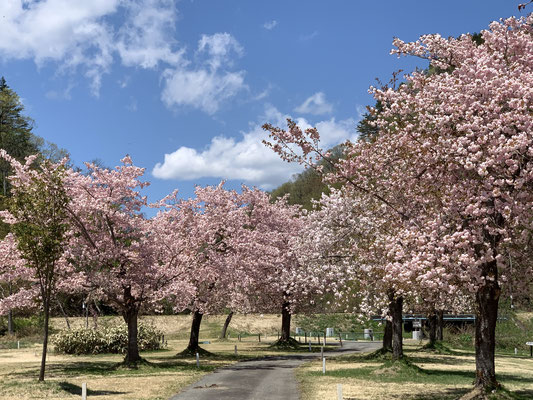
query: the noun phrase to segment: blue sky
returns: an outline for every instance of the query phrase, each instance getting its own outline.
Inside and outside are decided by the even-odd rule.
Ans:
[[[125,154],[131,154],[135,164],[146,168],[146,179],[152,182],[147,194],[154,201],[177,188],[184,197],[190,196],[195,184],[213,184],[228,178],[228,187],[237,187],[242,183],[269,189],[289,179],[300,167],[282,162],[260,143],[265,136],[260,127],[264,122],[281,125],[287,116],[297,119],[303,126],[317,126],[323,135],[325,148],[356,136],[355,127],[366,105],[374,103],[367,91],[377,78],[387,82],[395,70],[426,66],[424,62],[389,55],[393,36],[410,42],[426,32],[452,36],[485,29],[492,20],[519,14],[516,0],[380,1],[323,1],[109,0],[0,0],[0,73],[23,100],[28,115],[36,120],[35,133],[69,151],[75,165],[98,157],[107,166],[115,166]]]

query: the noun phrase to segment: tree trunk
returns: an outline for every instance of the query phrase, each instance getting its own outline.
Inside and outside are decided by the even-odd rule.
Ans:
[[[383,340],[383,350],[390,351],[392,351],[392,323],[391,321],[387,319],[385,323],[385,326]]]
[[[203,315],[200,311],[196,310],[193,315],[193,319],[191,327],[190,338],[189,343],[187,347],[187,351],[195,353],[199,350],[199,335],[200,327]]]
[[[482,275],[487,278],[483,287],[479,288],[476,294],[476,324],[475,328],[476,366],[476,375],[475,386],[489,391],[499,387],[496,377],[495,370],[495,331],[497,319],[499,298],[501,290],[498,283],[498,275],[496,260],[483,265]]]
[[[50,308],[48,299],[44,299],[43,305],[44,307],[44,333],[43,338],[42,357],[39,376],[39,381],[44,381],[46,363],[47,351],[48,340],[49,334],[49,308]]]
[[[69,330],[71,329],[70,322],[66,313],[60,301],[58,300],[57,299],[57,303],[60,310],[63,315],[64,318],[68,329]]]
[[[437,333],[436,333],[438,342],[439,341],[443,341],[444,318],[444,312],[443,310],[439,310],[438,312],[437,310]]]
[[[429,341],[428,346],[430,347],[434,347],[437,339],[437,316],[434,312],[428,316],[429,334]]]
[[[391,324],[392,326],[392,360],[395,361],[399,360],[403,358],[403,334],[402,319],[403,297],[395,297],[394,293],[390,291],[389,296],[390,301],[389,306],[390,307],[389,312],[392,318]]]
[[[138,344],[138,315],[139,309],[134,298],[131,294],[131,288],[128,287],[124,289],[125,308],[123,313],[123,317],[128,327],[128,338],[127,353],[125,357],[125,364],[136,364],[137,362],[142,360],[139,353]]]
[[[290,303],[288,302],[284,302],[282,306],[282,320],[281,335],[279,341],[280,342],[289,342],[290,338],[290,326],[291,318],[290,307]]]
[[[223,328],[220,335],[220,339],[225,339],[227,334],[227,329],[231,321],[233,315],[233,311],[231,311],[228,315],[223,326]]]

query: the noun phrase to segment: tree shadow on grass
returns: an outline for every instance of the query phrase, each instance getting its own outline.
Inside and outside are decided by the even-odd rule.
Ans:
[[[458,399],[462,396],[470,391],[472,389],[462,388],[451,388],[438,391],[419,394],[414,394],[406,398],[404,393],[400,394],[396,394],[392,393],[388,394],[388,399],[401,400],[407,400],[405,399],[414,400],[454,400]],[[345,397],[344,400],[356,400],[356,398],[349,397]]]
[[[525,399],[533,399],[533,389],[522,389],[520,390],[516,390],[511,393],[513,393]]]
[[[408,356],[409,361],[416,364],[437,364],[452,365],[456,365],[458,362],[457,358],[452,356],[440,355],[427,356],[413,354]],[[471,361],[474,362],[474,360]]]
[[[58,383],[59,388],[71,394],[81,396],[82,394],[82,387],[77,385],[64,381]],[[97,396],[114,395],[118,395],[125,394],[128,392],[124,392],[105,390],[93,390],[87,387],[87,396]]]
[[[133,375],[138,374],[144,374],[163,370],[174,371],[197,370],[196,364],[178,360],[170,360],[166,357],[164,362],[152,362],[144,360],[136,368],[131,368],[125,365],[121,362],[103,361],[84,361],[72,362],[64,364],[60,363],[52,363],[47,366],[46,372],[47,376],[56,376],[54,377],[88,375],[103,376],[119,374],[129,374]],[[25,378],[32,378],[38,376],[38,368],[28,370],[12,372],[10,376]],[[200,369],[206,371],[211,371],[217,367],[209,365],[201,365]]]
[[[458,399],[472,390],[469,388],[445,388],[437,392],[433,392],[414,395],[411,400],[431,400],[440,399],[438,400]]]

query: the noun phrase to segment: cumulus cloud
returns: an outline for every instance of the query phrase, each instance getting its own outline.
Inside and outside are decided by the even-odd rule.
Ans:
[[[127,5],[125,22],[119,29],[116,36],[118,40],[116,46],[118,52],[124,65],[129,66],[140,66],[144,68],[154,68],[161,62],[177,66],[182,60],[184,49],[177,49],[177,41],[173,38],[177,12],[174,6],[174,0],[145,0],[123,3]]]
[[[201,109],[211,114],[217,111],[221,103],[246,87],[244,80],[245,71],[232,71],[233,60],[243,55],[244,50],[233,36],[227,33],[217,33],[213,35],[202,35],[192,61],[186,58],[186,48],[175,39],[175,25],[179,14],[174,0],[0,0],[0,59],[6,60],[19,59],[33,60],[39,67],[48,62],[56,63],[61,72],[81,71],[89,80],[93,94],[98,95],[104,74],[110,71],[114,60],[118,59],[123,66],[153,69],[163,65],[162,79],[163,83],[162,100],[168,106],[185,105]],[[126,80],[121,83],[122,88],[128,84]],[[50,90],[50,96],[58,96]]]
[[[157,163],[153,169],[152,173],[156,178],[165,179],[192,180],[206,177],[239,180],[248,184],[255,185],[267,190],[273,188],[286,181],[293,175],[302,171],[301,165],[285,163],[271,150],[262,144],[262,140],[266,138],[266,134],[261,127],[261,123],[256,123],[250,131],[241,133],[241,137],[237,139],[232,137],[220,136],[214,137],[205,149],[199,150],[187,147],[180,147],[175,151],[165,155],[162,163]],[[313,124],[320,130],[323,147],[329,148],[348,139],[354,140],[356,136],[355,131],[355,121],[351,119],[338,121],[332,118]],[[282,114],[275,108],[270,106],[265,110],[265,114],[260,118],[261,122],[268,121],[279,126],[284,126],[287,115]],[[304,129],[311,127],[311,123],[303,118],[297,118],[297,123]]]
[[[333,106],[326,101],[325,94],[322,92],[317,92],[308,98],[299,106],[295,108],[295,111],[304,114],[310,114],[317,115],[328,114],[333,111]]]
[[[98,95],[103,74],[109,71],[113,62],[114,53],[118,55],[123,65],[153,68],[162,62],[174,65],[180,61],[183,51],[173,49],[174,41],[172,37],[176,15],[174,0],[6,0],[0,1],[0,14],[3,18],[0,27],[0,58],[5,60],[14,59],[31,59],[39,66],[47,62],[56,62],[62,71],[80,69],[91,81],[91,87],[94,94]]]
[[[218,110],[220,103],[232,97],[238,92],[245,87],[244,80],[244,72],[232,72],[220,73],[202,69],[198,70],[178,69],[172,70],[168,68],[163,75],[165,82],[162,97],[163,102],[169,107],[185,105],[200,109],[209,114],[213,114]]]
[[[100,85],[100,75],[107,70],[112,61],[113,44],[109,25],[104,20],[104,16],[116,13],[119,6],[119,0],[96,0],[92,1],[46,0],[41,1],[33,0],[5,0],[0,3],[0,13],[2,20],[0,27],[0,57],[4,59],[33,59],[38,66],[47,61],[60,62],[64,68],[83,66],[84,72],[92,81],[93,92],[97,93]]]
[[[278,25],[278,21],[274,20],[267,22],[264,23],[263,27],[268,30],[272,30],[273,29]]]
[[[247,88],[244,79],[245,72],[227,70],[233,63],[233,58],[242,56],[243,50],[237,40],[231,35],[227,33],[218,33],[213,35],[203,35],[199,41],[196,53],[199,63],[196,67],[182,67],[166,69],[163,75],[164,81],[164,88],[162,94],[162,100],[169,107],[186,105],[198,108],[209,114],[215,113],[219,108],[221,103],[236,95],[240,91]]]

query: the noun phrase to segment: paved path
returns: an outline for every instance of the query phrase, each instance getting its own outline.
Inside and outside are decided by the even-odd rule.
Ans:
[[[283,400],[299,399],[299,394],[297,385],[294,375],[294,369],[303,363],[320,355],[316,353],[268,357],[258,360],[243,361],[217,370],[213,373],[205,376],[199,381],[193,384],[177,395],[173,396],[170,400]],[[326,357],[340,354],[372,351],[381,347],[381,342],[344,342],[343,348],[338,351],[331,351],[326,353]]]

